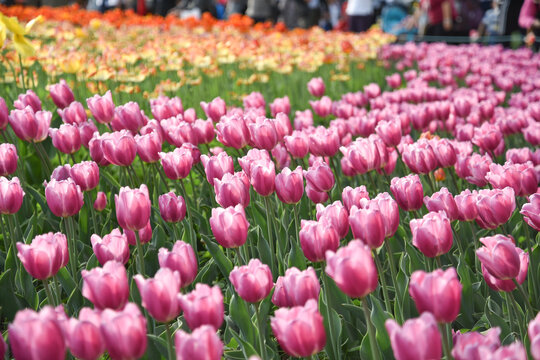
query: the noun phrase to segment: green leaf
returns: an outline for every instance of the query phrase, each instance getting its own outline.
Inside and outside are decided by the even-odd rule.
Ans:
[[[232,320],[228,317],[226,317],[227,324],[228,329],[242,349],[243,352],[246,359],[253,355],[258,355],[258,353],[249,342],[245,341],[232,327],[230,323]]]
[[[296,267],[301,270],[305,270],[307,266],[306,265],[306,260],[301,249],[299,245],[296,241],[295,237],[291,239],[291,244],[292,244],[288,262],[289,267],[295,266]]]
[[[247,303],[236,294],[231,297],[229,305],[229,315],[239,327],[247,341],[251,343],[255,343],[256,336],[255,332],[260,330],[254,327],[249,312]]]
[[[471,328],[474,324],[473,314],[474,312],[474,292],[473,292],[471,275],[469,267],[468,267],[461,258],[458,264],[457,271],[460,278],[460,281],[462,285],[461,310],[463,324],[465,328]]]
[[[228,278],[229,274],[233,267],[232,263],[225,255],[223,251],[220,246],[216,244],[212,241],[207,239],[202,241],[205,243],[208,250],[214,259],[216,263],[220,269],[224,277]]]
[[[0,317],[5,317],[8,321],[12,321],[17,311],[23,308],[23,307],[17,296],[15,294],[13,290],[14,288],[12,280],[13,276],[13,272],[12,268],[7,268],[0,276],[0,294],[2,294],[0,297]]]
[[[379,347],[385,359],[386,358],[391,358],[392,354],[391,346],[389,337],[385,327],[386,320],[392,318],[390,314],[383,310],[381,303],[378,299],[373,296],[370,297],[372,305],[371,314],[371,320],[376,330],[376,339]]]
[[[155,352],[151,350],[156,350],[159,352],[160,356],[158,356],[158,357],[166,359],[168,358],[168,348],[167,341],[159,336],[157,336],[153,334],[147,334],[148,339],[149,339],[151,344],[156,348],[154,349],[148,349],[147,353],[148,352],[150,353]],[[154,358],[152,357],[148,356],[150,357],[148,358]]]

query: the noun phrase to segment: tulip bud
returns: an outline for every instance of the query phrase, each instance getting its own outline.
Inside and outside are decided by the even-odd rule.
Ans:
[[[410,221],[410,226],[413,238],[413,245],[421,251],[426,257],[436,257],[446,253],[451,249],[453,242],[453,234],[450,221],[444,212],[440,211],[438,212],[430,212],[420,219],[414,219]]]
[[[158,131],[153,131],[144,135],[137,135],[134,137],[137,147],[137,153],[143,162],[152,163],[159,161],[162,148],[162,138]]]
[[[413,174],[400,178],[396,177],[392,179],[390,189],[400,207],[406,211],[417,210],[422,207],[423,195],[423,188],[419,176],[415,174]]]
[[[312,96],[319,97],[323,96],[325,91],[325,85],[323,79],[320,77],[316,77],[318,78],[313,78],[307,83],[307,87],[309,92]]]
[[[144,317],[135,303],[129,303],[121,310],[115,311],[110,309],[106,309],[102,312],[101,319],[101,332],[105,343],[105,347],[112,359],[137,359],[142,357],[146,351],[147,343],[147,326],[145,317]]]
[[[255,191],[259,194],[263,196],[267,196],[271,195],[274,191],[275,185],[275,176],[276,178],[274,162],[270,161],[259,160],[251,164],[250,173],[251,183]]]
[[[484,264],[482,264],[481,267],[482,274],[487,285],[492,289],[496,291],[500,291],[509,292],[515,290],[516,286],[513,279],[509,279],[503,280],[499,279],[493,275],[489,272]],[[521,249],[516,247],[516,252],[518,253],[520,264],[519,273],[515,279],[519,284],[523,284],[526,278],[528,270],[529,262],[529,254],[525,252]]]
[[[96,199],[94,203],[94,209],[97,211],[103,211],[107,205],[107,198],[105,193],[100,191],[100,192],[97,193]]]
[[[151,241],[152,237],[152,229],[150,221],[147,222],[147,223],[142,229],[138,230],[139,240],[141,244],[145,244]],[[125,235],[126,235],[129,245],[134,246],[138,245],[137,244],[136,235],[134,231],[127,229],[123,229]]]
[[[367,205],[369,209],[378,209],[382,217],[383,222],[385,231],[385,238],[388,238],[394,235],[398,228],[399,224],[399,210],[397,202],[387,193],[385,191],[384,193],[380,193],[373,199],[369,201]],[[361,201],[364,202],[365,200]]]
[[[78,125],[77,126],[80,136],[82,145],[87,148],[89,148],[89,143],[90,141],[98,130],[96,126],[92,120],[88,120],[88,121],[82,123]]]
[[[224,345],[217,334],[215,329],[211,326],[207,325],[202,325],[196,329],[190,334],[180,330],[176,331],[175,338],[176,354],[177,360],[219,360],[222,358]]]
[[[468,188],[459,194],[454,197],[458,212],[458,220],[463,221],[470,221],[476,219],[478,215],[478,211],[476,205],[476,200],[477,192],[475,191],[471,192]]]
[[[177,148],[172,152],[166,153],[160,152],[159,154],[165,175],[170,179],[175,180],[183,179],[188,176],[193,164],[193,160],[192,153],[185,148]]]
[[[14,101],[14,108],[21,110],[27,108],[25,107],[30,107],[33,112],[37,112],[42,110],[42,106],[41,101],[37,95],[33,90],[27,90],[26,94],[20,94],[17,100]]]
[[[317,115],[321,117],[325,117],[331,114],[332,105],[332,101],[328,96],[324,96],[319,100],[312,101],[310,100],[309,102],[314,111]]]
[[[244,209],[240,204],[233,207],[231,206],[225,209],[223,208],[216,208],[212,209],[212,215],[209,221],[214,237],[219,244],[226,248],[233,248],[241,246],[246,242],[249,224],[245,215]]]
[[[186,205],[184,200],[182,196],[177,196],[172,192],[167,193],[159,196],[159,208],[161,216],[166,222],[174,223],[179,222],[183,220],[186,214]]]
[[[95,234],[91,235],[91,242],[93,251],[101,265],[105,264],[109,261],[115,261],[125,265],[129,259],[130,255],[129,246],[126,235],[121,233],[117,227],[111,233],[106,235],[102,238]]]
[[[220,289],[217,285],[211,288],[210,286],[201,283],[197,283],[195,289],[186,295],[180,294],[178,298],[181,307],[184,313],[184,317],[190,329],[194,330],[203,325],[211,325],[216,331],[220,328],[224,318],[224,311],[223,296]]]
[[[223,116],[219,122],[216,126],[216,132],[218,141],[222,143],[223,145],[235,148],[236,149],[240,149],[244,147],[249,143],[250,139],[250,133],[248,128],[244,120],[241,116],[235,115],[229,116]]]
[[[89,271],[82,269],[83,286],[82,295],[92,302],[96,308],[101,310],[106,309],[111,309],[118,310],[123,308],[128,301],[129,295],[129,287],[127,273],[123,264],[115,261],[109,261],[101,268],[97,267]]]
[[[270,104],[270,108],[272,116],[274,117],[279,113],[283,113],[287,115],[290,113],[291,109],[290,101],[288,96],[286,96],[282,98],[277,98]]]
[[[168,323],[177,317],[180,313],[180,307],[178,302],[177,295],[180,289],[180,274],[168,268],[162,268],[158,270],[153,278],[145,280],[143,276],[138,274],[133,277],[138,287],[142,300],[142,304],[147,310],[150,315],[156,320],[163,323]]]
[[[385,326],[389,335],[392,348],[396,360],[402,360],[411,359],[422,360],[441,359],[442,354],[441,337],[436,321],[431,313],[427,312],[421,314],[418,318],[406,320],[402,327],[393,319],[386,320]],[[417,335],[422,333],[422,337]]]
[[[215,132],[213,123],[211,119],[205,120],[198,119],[193,123],[192,127],[197,139],[197,144],[207,144],[212,142],[215,136]]]
[[[202,102],[199,104],[207,116],[213,120],[211,121],[218,122],[222,116],[226,114],[226,102],[219,97],[215,97],[210,103]]]
[[[246,302],[257,303],[267,297],[273,288],[273,281],[271,271],[267,264],[262,264],[259,259],[251,259],[248,264],[240,267],[236,266],[234,268],[230,273],[229,278],[239,296]]]
[[[292,134],[284,137],[284,142],[287,149],[289,153],[291,153],[292,157],[297,158],[304,158],[309,152],[309,147],[310,139],[305,132],[297,131],[295,130]]]
[[[322,192],[327,192],[331,190],[335,184],[335,180],[334,175],[328,164],[325,162],[320,160],[316,160],[311,167],[309,167],[307,171],[304,171],[304,175],[306,179],[308,185],[317,191]]]
[[[178,240],[174,245],[170,252],[165,248],[160,248],[158,254],[158,260],[161,268],[168,268],[179,273],[180,275],[180,288],[183,288],[192,283],[196,276],[198,268],[196,256],[191,245],[180,240]]]
[[[124,105],[115,107],[114,114],[111,124],[113,130],[116,131],[124,130],[129,130],[133,134],[135,134],[146,124],[147,120],[144,115],[139,106],[137,102],[129,102]]]
[[[476,252],[479,259],[489,272],[491,274],[497,278],[503,280],[516,278],[520,270],[520,261],[518,252],[513,240],[502,235],[494,235],[496,236],[481,238],[480,241],[485,246],[480,248]]]
[[[273,149],[279,140],[274,123],[272,120],[262,117],[258,117],[255,123],[249,124],[248,128],[249,130],[251,140],[255,147],[261,149],[265,149],[269,151]]]

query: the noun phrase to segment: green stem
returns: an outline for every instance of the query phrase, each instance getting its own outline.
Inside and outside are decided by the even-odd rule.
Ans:
[[[437,263],[438,268],[442,269],[442,265],[441,263],[440,256],[436,256],[435,259],[436,265]]]
[[[139,231],[134,231],[136,237],[137,257],[137,267],[138,273],[144,276],[145,274],[144,256],[141,242],[140,240]]]
[[[190,241],[196,256],[198,252],[197,247],[197,240],[196,236],[194,232],[193,219],[189,204],[189,200],[183,180],[179,180],[181,187],[182,195],[184,198],[186,205],[186,211],[188,220],[190,235]]]
[[[41,146],[39,146],[39,143],[32,143],[36,152],[36,153],[40,159],[43,166],[45,170],[47,179],[49,177],[50,177],[51,172],[51,168],[48,161],[48,158],[43,154]]]
[[[299,246],[300,242],[299,241],[299,208],[298,210],[299,205],[298,203],[293,205],[294,213],[295,228],[296,240],[297,245]]]
[[[449,168],[447,169],[450,174],[450,176],[454,185],[456,190],[456,194],[461,192],[456,180],[454,173],[454,170],[451,168]]]
[[[168,322],[166,323],[165,323],[167,338],[168,354],[169,360],[174,360],[175,358],[174,354],[173,341],[170,323]]]
[[[366,321],[368,334],[372,355],[372,360],[380,360],[379,348],[376,341],[375,330],[371,321],[370,315],[370,311],[368,306],[366,297],[361,299],[365,319]]]
[[[460,241],[461,240],[454,228],[454,226],[450,227],[452,228],[453,237],[458,248],[460,254],[460,258],[464,256],[464,251],[462,245]],[[456,222],[457,224],[457,221]]]
[[[514,319],[513,312],[511,306],[511,300],[510,302],[508,293],[505,292],[506,308],[507,308],[509,327],[511,332],[514,333],[515,333],[514,326]]]
[[[530,320],[532,316],[534,316],[536,313],[532,307],[530,303],[529,297],[527,293],[520,283],[515,280],[517,279],[512,279],[513,281],[516,285],[519,291],[523,297],[529,313],[527,317],[528,320]]]
[[[449,324],[439,324],[439,329],[440,329],[443,351],[445,355],[446,360],[450,360],[452,359],[448,338],[448,328]]]
[[[73,225],[72,224],[72,218],[70,217],[65,218],[66,224],[66,229],[68,240],[68,250],[70,258],[69,260],[72,276],[76,282],[77,277],[78,259],[77,255],[76,242]]]
[[[91,215],[94,232],[97,232],[97,223],[94,209],[91,197],[89,192],[85,192],[84,195],[86,198],[87,205],[88,207],[88,211],[89,211]]]
[[[135,182],[133,177],[132,176],[131,172],[130,172],[128,167],[124,166],[125,173],[127,174],[127,178],[129,178],[131,188],[135,188]]]
[[[330,313],[330,309],[333,308],[329,302],[329,297],[328,295],[329,291],[329,287],[328,276],[325,272],[324,266],[324,262],[322,262],[320,267],[321,269],[321,275],[323,282],[324,289],[324,293],[325,307],[324,306],[325,315],[328,325],[328,331],[330,343],[326,345],[335,350],[337,349],[336,342],[334,338],[333,327],[331,323]]]
[[[386,281],[384,274],[383,268],[377,253],[376,254],[376,250],[373,250],[373,256],[375,260],[376,265],[380,280],[381,280],[381,284],[383,291],[384,299],[386,310],[389,314],[393,314],[391,305],[388,293]]]
[[[510,299],[511,300],[511,304],[517,317],[519,317],[518,307],[519,308],[520,308],[515,299],[515,298],[511,292],[508,292],[507,295]],[[522,341],[525,340],[525,333],[524,326],[523,328],[524,322],[522,321],[517,321],[520,335],[520,339],[521,337]],[[508,298],[506,300],[508,303]]]
[[[533,271],[531,271],[531,276],[529,279],[529,284],[531,284],[533,293],[532,297],[534,300],[536,306],[538,306],[538,298],[537,279],[537,275],[535,263],[534,258],[532,253],[534,245],[534,242],[531,237],[529,232],[528,225],[524,223],[525,229],[525,234],[527,242],[530,266]]]
[[[46,294],[48,300],[48,304],[55,307],[57,304],[54,299],[54,297],[53,297],[49,287],[48,279],[43,279],[42,282],[44,286]]]
[[[337,190],[336,188],[338,195],[336,196],[340,197],[342,189],[341,178],[340,174],[338,173],[338,169],[337,158],[335,157],[331,157],[330,159],[330,163],[335,176],[335,177],[337,184]]]
[[[242,257],[239,247],[235,247],[234,250],[235,250],[238,261],[238,262],[240,266],[245,265],[245,261]]]
[[[20,74],[22,85],[23,88],[26,93],[27,89],[25,82],[24,73],[24,67],[22,62],[22,58],[20,54],[18,54],[19,63],[20,67]]]
[[[270,206],[268,197],[264,197],[264,199],[266,210],[267,225],[268,241],[270,246],[271,252],[271,263],[272,271],[274,274],[276,270],[275,267],[275,261],[274,257],[276,256],[275,247],[275,243],[272,237],[272,225],[273,217],[270,213],[271,206],[270,208]]]
[[[54,292],[57,300],[57,304],[59,304],[62,302],[61,295],[61,291],[58,282],[57,275],[54,275],[53,278]]]
[[[260,302],[256,304],[254,304],[258,328],[258,332],[260,345],[260,355],[262,359],[263,360],[269,359],[268,358],[266,348],[264,329],[265,331],[265,324],[262,322],[260,314]]]
[[[397,279],[397,275],[390,242],[388,237],[384,242],[386,249],[389,261],[390,270],[393,284],[395,293],[395,303],[397,304],[398,312],[397,317],[399,318],[397,319],[401,324],[403,321],[403,312],[401,306],[400,295],[398,292]]]

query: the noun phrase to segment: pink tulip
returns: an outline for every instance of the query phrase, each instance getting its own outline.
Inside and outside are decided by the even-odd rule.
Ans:
[[[137,149],[137,153],[143,162],[152,163],[156,162],[160,160],[160,155],[162,148],[162,138],[158,131],[153,131],[143,135],[135,135],[134,139],[136,143]]]
[[[107,197],[105,193],[103,192],[98,192],[94,204],[94,209],[99,212],[104,210],[107,205]]]
[[[451,194],[446,187],[442,187],[440,191],[433,193],[431,197],[425,196],[424,199],[424,203],[427,209],[431,212],[436,212],[441,211],[445,212],[448,218],[452,221],[457,220],[459,216],[456,202]]]
[[[368,202],[367,207],[370,209],[377,209],[381,214],[385,231],[385,238],[388,238],[394,235],[398,228],[399,224],[399,210],[397,202],[387,193],[385,191],[384,193],[380,193],[373,199]],[[361,201],[364,203],[365,201]]]
[[[83,204],[83,195],[79,186],[70,178],[69,179],[58,181],[54,179],[45,184],[45,195],[49,208],[53,214],[59,217],[68,217],[77,214],[80,210]]]
[[[221,180],[224,174],[228,173],[233,174],[234,172],[234,166],[232,157],[223,152],[215,156],[209,157],[205,155],[201,155],[201,161],[204,167],[206,175],[207,180],[213,187],[215,179]]]
[[[152,239],[152,229],[150,221],[150,219],[145,226],[142,229],[138,230],[139,240],[141,244],[145,244],[151,241]],[[128,242],[128,244],[132,246],[136,246],[137,245],[137,241],[135,232],[131,230],[127,229],[123,229],[125,235],[126,235]]]
[[[161,268],[168,268],[179,273],[180,275],[180,288],[184,288],[193,282],[197,274],[198,267],[197,263],[197,259],[191,245],[182,241],[178,240],[174,245],[170,252],[165,248],[160,248],[158,254],[158,260]]]
[[[24,109],[29,106],[33,112],[37,112],[42,110],[42,105],[40,100],[36,93],[32,90],[27,90],[26,94],[20,94],[17,100],[14,101],[14,107],[20,110]]]
[[[86,307],[80,310],[78,319],[72,318],[68,320],[64,323],[63,330],[67,346],[70,350],[73,356],[79,359],[86,360],[96,360],[105,352],[105,343],[100,331],[101,317],[100,312]]]
[[[331,114],[332,105],[332,101],[328,96],[324,96],[319,100],[312,101],[310,100],[309,102],[314,111],[317,115],[321,117],[325,117]]]
[[[118,166],[128,166],[132,164],[137,153],[137,145],[134,138],[129,131],[126,130],[116,131],[117,132],[103,134],[101,137],[102,141],[102,150],[104,155],[108,162]],[[99,164],[100,162],[95,159],[94,160]]]
[[[159,208],[161,216],[166,222],[174,223],[179,222],[183,220],[186,214],[186,205],[184,200],[182,196],[177,196],[174,192],[170,192],[159,196]]]
[[[458,212],[458,220],[463,221],[471,221],[477,219],[478,213],[476,202],[477,192],[475,191],[471,192],[468,188],[459,194],[454,197]]]
[[[538,315],[528,324],[528,333],[530,341],[530,347],[531,353],[534,359],[535,360],[540,360],[540,315]]]
[[[476,153],[469,156],[458,156],[458,159],[455,165],[456,174],[461,178],[467,179],[467,181],[480,187],[484,186],[488,183],[486,179],[486,175],[492,162],[490,156],[486,154],[482,156]]]
[[[70,170],[70,175],[76,184],[80,187],[82,191],[89,191],[97,187],[99,183],[99,167],[95,162],[91,161],[85,161],[74,165]]]
[[[280,170],[286,167],[289,167],[291,162],[291,158],[288,153],[284,144],[282,143],[278,143],[271,151],[272,156],[275,161],[276,165],[277,163],[277,168]]]
[[[146,279],[140,274],[135,275],[133,278],[137,284],[142,301],[142,305],[146,308],[149,314],[156,320],[163,323],[167,323],[179,316],[181,310],[178,302],[177,295],[180,289],[180,274],[168,268],[162,268],[156,272],[154,278]]]
[[[91,242],[93,251],[100,264],[104,265],[109,261],[115,261],[125,265],[129,259],[130,255],[129,246],[126,235],[121,233],[117,227],[111,233],[106,235],[102,238],[95,234],[91,235]]]
[[[251,164],[250,173],[251,183],[255,191],[259,194],[263,196],[267,196],[271,195],[274,191],[275,187],[275,176],[276,178],[274,162],[270,161],[260,160]]]
[[[320,288],[319,280],[314,269],[310,267],[303,271],[301,271],[295,267],[287,269],[284,276],[278,277],[272,297],[272,303],[279,307],[286,307],[303,306],[309,299],[313,299],[317,300],[319,298]]]
[[[462,286],[457,276],[455,268],[449,268],[445,271],[438,269],[430,273],[419,270],[414,272],[411,276],[409,287],[409,292],[415,303],[419,313],[429,312],[433,314],[436,319],[439,323],[450,323],[454,321],[459,314],[461,302]]]
[[[295,113],[294,124],[294,129],[300,131],[302,130],[311,128],[313,125],[313,116],[311,112],[312,111],[308,109],[304,111],[296,111]]]
[[[308,135],[304,132],[294,130],[292,135],[286,136],[284,138],[285,145],[289,153],[295,158],[304,158],[309,152],[309,143],[310,141]]]
[[[486,189],[478,191],[477,202],[478,218],[477,216],[476,221],[482,228],[493,229],[507,222],[510,218],[516,207],[515,195],[514,191],[511,187],[507,187],[501,190],[500,189],[488,190]]]
[[[393,352],[396,360],[405,360],[409,359],[424,360],[441,359],[442,354],[441,337],[436,321],[431,313],[425,312],[418,318],[408,320],[400,327],[395,320],[391,319],[386,320],[385,324],[390,340]]]
[[[142,357],[146,351],[147,343],[147,325],[145,317],[141,313],[137,305],[133,303],[129,303],[121,310],[105,309],[101,315],[101,325],[100,327],[102,336],[105,342],[105,347],[112,359],[137,359]]]
[[[74,95],[72,91],[64,79],[61,79],[59,83],[51,85],[49,88],[49,92],[52,99],[55,104],[58,108],[63,109],[69,106],[74,100]]]
[[[153,115],[157,120],[161,120],[169,118],[184,113],[184,111],[181,99],[179,97],[169,98],[166,96],[160,95],[158,98],[150,100],[151,110]]]
[[[523,216],[525,222],[535,230],[540,231],[540,193],[535,193],[528,198],[529,202],[524,204],[520,212]]]
[[[218,122],[222,116],[226,114],[226,102],[219,97],[215,97],[210,103],[202,102],[199,104],[207,116],[213,120],[211,121]]]
[[[77,125],[77,127],[79,131],[80,136],[82,145],[87,148],[89,148],[89,143],[90,141],[98,130],[96,126],[92,120],[91,119],[84,122],[82,123]]]
[[[115,106],[112,99],[112,95],[110,90],[102,96],[97,95],[97,94],[90,98],[86,99],[87,105],[95,120],[99,123],[106,124],[111,122],[114,118]]]
[[[57,129],[49,128],[49,134],[52,139],[53,146],[63,153],[68,154],[72,154],[78,151],[82,145],[79,131],[77,127],[73,125],[67,124],[63,124]]]
[[[334,175],[331,169],[327,163],[320,160],[316,160],[313,165],[309,167],[307,171],[304,171],[304,175],[306,179],[308,185],[312,187],[315,190],[321,192],[327,192],[331,190],[335,184],[335,180]]]
[[[115,107],[113,119],[111,124],[113,131],[128,130],[133,134],[135,134],[146,124],[147,120],[144,115],[139,106],[137,102],[129,102],[124,105],[119,106]]]
[[[267,162],[271,162],[271,158],[267,150],[254,149],[249,150],[245,156],[238,158],[238,162],[245,174],[249,177],[251,176],[251,172],[250,172],[252,164],[253,164],[259,161]]]
[[[364,92],[369,99],[371,99],[375,98],[379,96],[381,92],[381,90],[378,84],[374,83],[370,83],[370,84],[364,86]]]
[[[351,226],[353,237],[360,240],[370,248],[375,249],[379,247],[383,244],[385,237],[385,229],[383,215],[377,208],[358,208],[354,205],[350,211],[349,222]]]
[[[410,221],[410,226],[413,238],[412,241],[413,245],[421,251],[425,256],[433,258],[449,252],[453,243],[453,234],[449,218],[446,215],[442,210],[437,212],[430,212],[420,219],[414,219]]]
[[[242,205],[239,204],[233,207],[231,206],[225,209],[223,208],[216,208],[212,209],[212,215],[209,221],[214,236],[219,244],[226,248],[235,248],[241,246],[246,242],[249,224],[248,222]]]
[[[531,149],[525,147],[523,148],[516,148],[507,150],[505,154],[506,161],[515,164],[523,164],[527,162],[528,161],[533,161],[533,154],[531,150]]]
[[[244,108],[248,109],[251,108],[265,108],[266,104],[265,100],[262,94],[259,92],[254,91],[248,95],[243,98],[243,102]]]
[[[269,295],[274,285],[271,271],[268,265],[264,264],[258,259],[251,259],[248,264],[240,267],[236,266],[233,269],[230,273],[229,278],[239,296],[245,301],[251,303],[258,303]]]
[[[393,74],[385,77],[387,83],[390,88],[395,89],[399,88],[401,85],[401,78],[399,73],[395,73]]]
[[[8,143],[2,143],[0,146],[0,176],[6,176],[12,174],[16,171],[17,167],[18,158],[17,151],[15,145]]]
[[[15,177],[9,180],[2,176],[0,179],[0,214],[14,214],[18,212],[22,204],[25,193],[23,190],[17,177]]]
[[[369,200],[369,195],[366,187],[363,185],[355,188],[351,188],[350,186],[345,187],[342,192],[342,199],[343,203],[349,212],[354,204],[358,207],[361,207],[361,199],[365,199]]]
[[[76,101],[72,101],[67,107],[59,109],[57,111],[59,115],[62,119],[64,123],[72,125],[79,125],[87,121],[87,117],[86,112],[82,104]]]
[[[452,350],[452,355],[455,360],[483,360],[482,355],[488,352],[490,353],[496,350],[500,347],[500,342],[499,337],[501,330],[497,327],[488,329],[484,334],[474,331],[462,333],[457,331],[454,336],[454,346]]]
[[[6,345],[4,338],[2,337],[4,336],[0,337],[0,358],[5,358],[5,354],[8,348],[7,347],[7,343]]]
[[[184,317],[190,329],[194,330],[203,325],[210,325],[217,331],[223,322],[224,318],[224,311],[223,296],[220,289],[217,285],[213,287],[201,283],[197,283],[194,290],[185,295],[181,294],[177,296],[181,307],[184,313]]]
[[[513,279],[517,277],[521,269],[519,254],[515,245],[512,239],[499,234],[494,236],[481,238],[480,241],[484,246],[478,249],[476,253],[483,266],[485,266],[489,273],[498,279],[502,280]]]
[[[129,286],[127,273],[123,264],[115,261],[109,261],[101,268],[97,267],[89,271],[82,270],[83,287],[82,292],[83,296],[92,302],[96,308],[101,310],[106,309],[112,309],[116,310],[123,309],[128,301],[129,295]]]
[[[206,120],[196,119],[193,124],[192,127],[197,139],[197,144],[207,144],[212,142],[215,136],[215,132],[213,123],[211,119]]]
[[[38,313],[30,309],[25,309],[17,312],[13,321],[8,328],[10,346],[15,359],[40,359],[61,360],[65,359],[66,348],[63,334],[54,309],[50,306],[46,306]]]
[[[421,208],[423,203],[423,188],[419,176],[415,174],[411,174],[401,178],[394,177],[391,181],[390,189],[400,207],[406,211],[417,210]]]
[[[481,355],[482,359],[491,360],[506,360],[510,359],[521,360],[527,360],[528,358],[527,353],[523,345],[518,341],[517,341],[509,345],[502,346],[495,350],[491,352],[486,349],[482,351]]]
[[[534,146],[539,146],[540,144],[540,122],[530,122],[528,126],[523,128],[521,132],[522,132],[523,135],[525,140],[529,143]]]
[[[281,173],[276,175],[275,181],[275,185],[276,193],[278,197],[283,203],[290,204],[296,204],[301,200],[304,190],[302,169],[299,165],[293,172],[288,168],[284,168]]]
[[[291,108],[290,101],[288,96],[284,96],[283,98],[277,98],[270,104],[270,108],[272,116],[274,117],[279,113],[283,113],[287,115],[289,115]]]
[[[118,195],[115,195],[116,214],[118,223],[123,229],[128,229],[134,231],[144,228],[149,222],[151,207],[147,188],[144,184],[138,189],[131,189],[128,187],[121,187]]]
[[[324,205],[320,204],[316,204],[316,215],[317,221],[324,217],[332,224],[337,231],[341,240],[348,234],[349,228],[348,213],[347,211],[340,201],[336,201],[333,203],[325,207]]]
[[[363,174],[381,167],[381,158],[376,143],[369,139],[359,138],[346,147],[341,147],[340,150],[343,153],[344,157],[348,159],[352,167],[357,174]]]
[[[434,170],[438,167],[438,162],[432,147],[427,140],[422,139],[411,145],[407,145],[401,150],[402,156],[402,160],[412,172],[416,173],[427,174]]]
[[[334,156],[338,152],[340,145],[340,139],[338,133],[335,129],[331,128],[327,129],[321,126],[315,129],[309,136],[309,150],[313,155],[318,156]]]
[[[192,153],[185,148],[176,148],[174,151],[166,153],[160,152],[159,154],[165,175],[170,179],[174,180],[178,180],[183,179],[188,176],[193,164],[193,160]]]
[[[316,77],[318,78],[313,78],[307,83],[307,87],[310,94],[315,97],[320,97],[324,95],[325,89],[325,85],[323,79],[320,77]]]
[[[51,175],[51,180],[53,179],[57,181],[61,181],[70,179],[73,180],[70,173],[71,171],[71,165],[69,164],[64,164],[66,165],[61,165],[56,167],[53,171]]]
[[[249,180],[243,171],[233,174],[228,173],[224,174],[221,180],[217,179],[214,180],[214,189],[216,194],[215,198],[217,203],[224,207],[228,207],[235,206],[239,204],[243,206],[244,208],[248,206],[250,201],[249,186]]]
[[[178,116],[163,120],[160,121],[160,125],[163,131],[164,139],[171,144],[177,147],[181,147],[185,143],[197,144],[197,135],[191,124],[183,120],[182,115],[176,115]]]
[[[305,188],[306,195],[314,204],[324,203],[329,200],[329,196],[327,192],[323,192],[315,190],[312,186],[308,183]]]
[[[525,164],[514,164],[506,163],[501,165],[494,163],[489,166],[490,171],[486,175],[486,179],[495,189],[503,189],[508,186],[514,189],[515,194],[518,196],[526,196],[534,193],[537,191],[538,181],[536,173],[532,162],[528,162]]]
[[[289,309],[285,308],[281,308],[275,311],[275,315],[271,319],[271,328],[278,342],[283,350],[292,357],[309,357],[321,351],[324,347],[326,343],[326,335],[323,322],[323,318],[319,312],[317,306],[317,301],[313,299],[309,299],[304,306],[297,306]]]
[[[269,151],[273,149],[279,140],[277,132],[273,121],[269,119],[262,117],[258,117],[255,123],[248,124],[248,127],[251,140],[255,147],[261,149],[265,149]]]
[[[487,285],[494,290],[497,291],[511,292],[511,291],[515,290],[516,286],[513,279],[509,279],[503,280],[499,279],[490,273],[484,265],[483,263],[481,266],[482,274]],[[526,279],[529,263],[529,254],[525,252],[520,248],[516,248],[516,252],[517,252],[519,256],[520,266],[518,275],[515,279],[519,284],[523,284]]]
[[[495,125],[488,123],[484,123],[479,127],[475,128],[474,136],[472,140],[473,144],[477,145],[481,149],[486,152],[491,153],[495,153],[499,149],[503,150],[504,146],[504,140],[503,135],[499,127]]]
[[[392,120],[388,121],[383,121],[379,122],[375,128],[377,135],[384,141],[387,146],[391,147],[395,147],[400,143],[402,135],[401,128],[401,122],[398,120]]]
[[[299,238],[301,247],[304,254],[307,259],[313,262],[319,262],[324,261],[326,250],[335,251],[339,246],[339,236],[335,228],[328,219],[323,218],[321,221],[301,220],[301,228],[299,232]]]
[[[207,325],[202,325],[196,329],[190,334],[180,330],[176,332],[175,336],[176,356],[177,360],[219,360],[222,358],[224,345],[217,334],[215,329],[211,326]]]
[[[352,240],[349,244],[338,249],[335,253],[334,250],[326,252],[326,259],[327,263],[325,272],[333,279],[340,290],[350,297],[355,298],[363,298],[376,289],[378,281],[378,275],[376,267],[369,248],[365,244],[358,240]]]
[[[0,97],[0,130],[4,130],[7,126],[9,121],[9,110],[5,101],[4,98]]]
[[[52,113],[45,111],[39,111],[35,112],[28,106],[22,109],[12,110],[9,117],[9,122],[16,136],[20,138],[21,140],[30,142],[31,141],[35,143],[41,142],[47,138],[48,133],[52,117]]]
[[[239,149],[245,147],[249,143],[250,139],[250,133],[248,128],[244,120],[241,116],[237,115],[233,115],[229,116],[227,115],[222,117],[218,124],[217,122],[216,129],[217,138],[223,145]]]
[[[287,115],[283,113],[278,113],[273,121],[278,137],[279,141],[283,140],[284,137],[291,134],[293,130],[288,115]]]
[[[44,280],[56,275],[61,268],[67,265],[69,258],[67,240],[66,236],[60,233],[49,233],[37,236],[33,239],[31,244],[17,243],[18,256],[27,272],[33,277],[40,280]]]
[[[91,159],[96,162],[100,166],[107,166],[111,164],[105,156],[103,149],[104,138],[102,137],[96,132],[90,140],[88,144],[89,151]]]

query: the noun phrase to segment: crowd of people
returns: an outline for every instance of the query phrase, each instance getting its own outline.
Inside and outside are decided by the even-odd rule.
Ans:
[[[228,18],[233,14],[243,14],[249,16],[256,22],[282,22],[290,29],[318,26],[326,30],[334,29],[357,32],[365,31],[378,21],[384,31],[401,37],[406,40],[421,37],[436,40],[440,37],[457,36],[476,39],[483,35],[491,42],[498,42],[503,37],[518,33],[531,36],[540,34],[540,0],[74,0],[79,2],[83,1],[89,10],[105,11],[118,7],[135,9],[139,14],[152,13],[165,16],[171,14],[180,17],[200,17],[205,11],[220,19]],[[67,5],[68,0],[0,0],[5,3],[22,1],[30,5],[45,5],[54,6]]]

